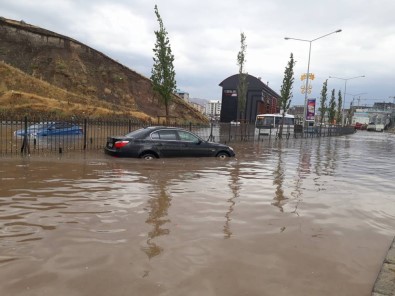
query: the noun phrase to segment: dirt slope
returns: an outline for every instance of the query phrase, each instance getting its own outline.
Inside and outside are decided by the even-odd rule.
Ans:
[[[164,109],[152,89],[151,81],[147,78],[121,64],[107,56],[69,37],[21,22],[0,18],[0,59],[8,65],[1,64],[0,100],[5,102],[0,106],[3,111],[7,109],[6,101],[11,99],[14,110],[18,109],[19,101],[23,101],[26,107],[28,106],[27,97],[34,98],[39,97],[57,101],[50,104],[55,110],[60,108],[60,113],[77,112],[84,112],[90,116],[101,116],[100,107],[105,114],[124,114],[141,118],[150,118],[154,120],[159,116],[164,116]],[[185,121],[202,122],[206,121],[205,117],[181,99],[175,96],[170,111],[177,121]],[[17,74],[9,74],[9,70],[14,73],[11,66],[23,72]],[[31,110],[39,105],[31,101]],[[23,99],[12,101],[15,96]],[[2,76],[8,73],[7,80]],[[21,93],[16,96],[14,92]]]

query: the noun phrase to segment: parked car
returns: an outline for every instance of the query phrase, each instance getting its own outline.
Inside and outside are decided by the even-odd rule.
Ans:
[[[64,135],[79,135],[83,133],[83,129],[79,126],[75,124],[66,122],[40,122],[42,123],[32,125],[27,128],[27,135],[35,137],[38,136],[43,136]],[[25,129],[20,129],[15,132],[15,136],[25,136]]]
[[[356,122],[354,126],[355,129],[357,130],[361,130],[362,128],[362,123]]]
[[[222,144],[205,141],[198,136],[191,132],[181,128],[158,126],[152,126],[139,129],[123,136],[119,137],[108,137],[105,149],[105,153],[112,156],[121,157],[130,157],[150,159],[165,157],[213,157],[226,158],[236,156],[232,148],[226,145]]]
[[[367,131],[374,131],[383,132],[384,130],[384,124],[374,123],[376,122],[370,122],[367,127]]]

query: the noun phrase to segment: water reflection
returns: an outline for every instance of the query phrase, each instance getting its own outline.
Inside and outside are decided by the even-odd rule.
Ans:
[[[324,167],[324,171],[326,175],[334,176],[337,166],[338,155],[337,154],[338,149],[339,141],[338,139],[332,139],[332,141],[327,141],[326,145],[323,145],[324,149],[325,147],[326,149],[323,153],[325,156],[326,162],[325,160]]]
[[[322,174],[322,162],[321,158],[322,152],[322,148],[320,148],[324,145],[321,145],[321,138],[319,138],[318,141],[318,145],[315,152],[315,173],[318,177],[319,176]],[[330,145],[326,145],[327,147]]]
[[[357,134],[349,137],[287,140],[236,145],[237,157],[228,161],[212,159],[170,159],[147,162],[136,160],[110,158],[102,154],[69,159],[68,154],[50,159],[1,159],[0,171],[0,295],[27,295],[26,287],[30,287],[31,295],[44,295],[49,286],[63,295],[76,294],[67,287],[76,287],[81,295],[117,295],[128,293],[143,295],[186,295],[192,290],[200,295],[259,294],[270,286],[269,295],[307,295],[312,287],[326,295],[340,294],[332,287],[352,287],[354,296],[368,294],[383,252],[387,251],[386,238],[392,239],[395,220],[393,169],[395,140],[380,134]],[[112,292],[96,289],[104,277]],[[273,287],[272,282],[282,283],[286,270],[287,285]],[[361,273],[360,262],[369,267]],[[244,283],[241,287],[228,278]],[[259,273],[271,277],[255,277]],[[309,285],[299,285],[307,280]]]
[[[156,182],[158,183],[153,185],[153,189],[154,197],[152,197],[148,200],[147,205],[148,217],[145,222],[153,227],[148,233],[147,246],[142,248],[149,258],[155,257],[156,256],[163,252],[163,248],[158,245],[155,241],[156,238],[160,236],[167,235],[171,232],[169,228],[165,228],[166,224],[170,223],[171,221],[168,217],[168,211],[171,205],[171,199],[170,195],[167,191],[166,185],[166,181],[162,180],[153,180],[154,184]]]
[[[297,155],[298,155],[297,159],[296,176],[294,179],[294,189],[291,194],[295,201],[294,211],[290,212],[299,216],[298,210],[299,206],[302,201],[303,194],[303,190],[302,186],[304,177],[303,175],[304,159],[303,151],[306,147],[300,142],[298,151]]]
[[[282,141],[279,141],[278,145],[277,154],[276,159],[277,157],[277,164],[273,173],[274,178],[273,183],[274,186],[275,184],[275,195],[273,205],[279,208],[280,212],[284,211],[283,207],[285,204],[287,199],[289,199],[284,196],[284,191],[283,187],[284,183],[285,173],[283,161],[283,154],[282,145],[283,145]]]
[[[233,164],[232,168],[230,170],[230,178],[229,187],[231,191],[231,197],[228,199],[226,201],[228,205],[228,209],[226,213],[225,214],[225,223],[223,227],[224,238],[227,239],[231,238],[232,234],[233,234],[231,228],[231,220],[232,220],[231,216],[234,210],[234,208],[236,204],[236,199],[239,197],[240,193],[241,186],[240,175],[240,161],[236,160]]]
[[[310,140],[306,139],[305,141],[300,141],[301,147],[301,153],[300,170],[302,177],[302,178],[306,178],[306,176],[310,175],[311,164],[312,150],[312,145],[311,143],[312,139]]]

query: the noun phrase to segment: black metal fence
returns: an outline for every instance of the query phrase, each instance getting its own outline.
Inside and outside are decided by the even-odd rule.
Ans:
[[[61,120],[25,118],[0,118],[0,155],[9,154],[35,154],[47,152],[52,152],[63,153],[69,151],[75,151],[98,150],[103,149],[109,136],[115,136],[124,135],[129,132],[145,126],[145,124],[128,120],[108,120],[104,121],[100,120],[85,119],[79,120]],[[215,142],[225,143],[247,141],[262,141],[269,138],[279,138],[279,132],[277,128],[270,131],[269,135],[264,135],[252,124],[212,123],[205,125],[194,125],[190,123],[186,125],[175,125],[191,131],[203,139]],[[354,133],[353,127],[328,126],[304,129],[299,126],[294,128],[289,126],[284,126],[282,137],[284,139],[308,137],[319,137],[336,136]]]

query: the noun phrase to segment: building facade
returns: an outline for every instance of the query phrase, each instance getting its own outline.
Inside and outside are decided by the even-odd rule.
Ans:
[[[375,102],[373,106],[374,109],[381,110],[391,110],[395,109],[395,105],[394,103],[380,102]]]
[[[221,107],[222,105],[220,101],[218,100],[210,100],[206,105],[206,114],[210,119],[215,120],[219,120],[221,112]]]
[[[189,102],[190,105],[198,111],[203,114],[205,114],[206,108],[205,110],[205,106],[203,106],[197,103],[193,102]]]
[[[295,106],[291,106],[287,112],[289,114],[294,115],[297,123],[299,124],[303,124],[304,112],[304,105],[293,105]]]
[[[177,90],[176,94],[180,97],[186,102],[189,102],[189,93],[184,91],[178,90]]]
[[[257,114],[272,113],[278,113],[279,111],[278,103],[281,96],[275,92],[259,79],[251,75],[247,75],[247,86],[248,84],[245,109],[241,111],[245,114],[246,121],[251,123],[254,122]],[[240,110],[238,110],[238,95],[237,90],[239,83],[239,74],[235,74],[235,75],[228,77],[219,84],[222,88],[222,105],[220,115],[220,121],[223,122],[239,121],[240,117]]]

